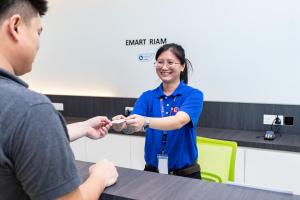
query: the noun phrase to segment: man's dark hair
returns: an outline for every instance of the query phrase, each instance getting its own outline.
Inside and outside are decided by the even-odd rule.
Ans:
[[[16,14],[20,14],[24,19],[25,21],[29,21],[31,18],[37,14],[41,16],[45,15],[48,9],[47,0],[1,0],[0,3],[0,24],[4,19],[4,18],[10,15]]]

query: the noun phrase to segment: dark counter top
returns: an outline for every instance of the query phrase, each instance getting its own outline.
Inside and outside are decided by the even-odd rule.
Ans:
[[[218,139],[236,141],[238,144],[238,146],[245,147],[260,148],[265,149],[278,150],[296,152],[300,152],[300,134],[298,135],[287,134],[283,134],[272,141],[264,140],[264,132],[252,131],[237,130],[221,129],[212,128],[198,127],[197,130],[197,135],[200,136]],[[86,118],[65,117],[67,123],[71,123],[86,120]],[[141,136],[145,136],[145,133],[141,132],[132,134],[130,135]],[[123,134],[125,133],[115,131],[111,128],[110,133],[117,134]]]
[[[197,135],[205,137],[213,138],[218,139],[236,141],[238,144],[238,146],[257,148],[288,151],[296,152],[300,152],[300,135],[283,134],[275,139],[271,141],[267,140],[264,140],[264,132],[238,130],[220,129],[199,127],[197,130]]]
[[[165,200],[181,200],[185,199],[192,200],[229,200],[227,199],[234,200],[300,200],[300,196],[275,192],[245,187],[222,184],[175,176],[153,173],[119,167],[117,169],[119,176],[117,183],[110,187],[105,189],[100,199],[105,200],[124,200],[135,199],[152,200],[156,199]],[[85,180],[88,175],[89,167],[92,163],[76,161],[77,168],[82,179]]]

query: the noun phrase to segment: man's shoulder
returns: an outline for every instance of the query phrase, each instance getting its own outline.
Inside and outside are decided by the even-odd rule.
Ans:
[[[51,102],[46,96],[39,93],[33,91],[25,87],[19,85],[13,84],[5,84],[1,86],[0,87],[0,105],[2,112],[2,116],[15,118],[17,120],[19,115],[19,117],[23,115],[32,107],[36,105],[43,104],[51,104]]]
[[[14,85],[9,84],[11,85],[2,86],[2,88],[0,85],[1,90],[0,95],[1,93],[0,103],[4,103],[7,105],[8,101],[9,102],[13,103],[17,105],[22,105],[25,107],[29,107],[36,104],[47,103],[51,103],[51,101],[44,95],[34,91],[22,86],[13,84]]]
[[[24,103],[29,106],[32,106],[38,104],[51,104],[51,102],[48,97],[44,95],[39,93],[26,88],[25,87],[24,92],[16,95],[19,95],[24,98],[23,104]]]

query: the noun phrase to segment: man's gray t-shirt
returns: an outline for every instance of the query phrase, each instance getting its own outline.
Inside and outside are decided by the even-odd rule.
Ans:
[[[53,107],[47,97],[27,89],[27,84],[15,76],[5,71],[0,68],[0,200],[12,200],[16,199],[20,200],[27,199],[54,199],[62,196],[72,191],[80,185],[80,179],[76,169],[74,156],[70,148],[67,130],[63,119]]]

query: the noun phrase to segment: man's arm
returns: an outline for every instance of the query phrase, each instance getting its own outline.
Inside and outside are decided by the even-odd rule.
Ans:
[[[67,125],[68,132],[69,136],[71,142],[76,140],[82,137],[86,136],[92,139],[98,139],[104,137],[108,132],[111,126],[112,125],[110,119],[109,121],[107,117],[102,116],[98,116],[92,118],[85,121],[74,123]]]
[[[98,200],[101,194],[104,190],[104,188],[110,186],[116,182],[118,175],[116,169],[112,163],[106,160],[103,160],[98,162],[90,167],[90,175],[86,181],[73,191],[57,199],[60,200]]]
[[[19,182],[24,190],[31,199],[53,199],[62,198],[75,195],[77,199],[97,199],[106,186],[113,184],[116,180],[118,175],[113,164],[107,161],[100,161],[90,169],[90,177],[84,183],[80,185],[80,178],[75,163],[75,159],[70,147],[69,141],[67,138],[66,127],[53,108],[51,104],[46,103],[33,105],[26,113],[17,119],[18,125],[13,135],[9,139],[9,152],[15,166],[14,170],[16,178]],[[99,119],[95,118],[97,122]],[[78,190],[80,192],[77,196]]]

